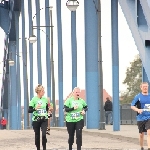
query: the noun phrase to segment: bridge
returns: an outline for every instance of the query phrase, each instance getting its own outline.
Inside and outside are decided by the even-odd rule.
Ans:
[[[37,54],[37,73],[38,79],[37,84],[42,84],[42,78],[47,78],[47,96],[51,98],[55,106],[55,79],[54,72],[53,49],[53,21],[52,17],[53,15],[52,11],[53,9],[50,4],[52,0],[43,0],[45,4],[44,8],[40,8],[40,0],[35,0],[34,6],[31,0],[4,0],[0,2],[0,26],[5,32],[5,39],[3,66],[3,76],[1,92],[1,99],[2,115],[8,119],[8,128],[12,130],[17,130],[21,129],[21,98],[23,94],[24,106],[24,129],[31,128],[31,116],[28,116],[28,107],[29,101],[34,95],[34,89],[33,85],[34,75],[33,68],[36,66],[33,58],[33,45],[36,44]],[[150,71],[149,67],[150,61],[150,41],[149,32],[150,20],[149,16],[150,12],[150,0],[111,0],[111,23],[112,31],[111,29],[112,37],[112,72],[113,106],[114,110],[113,114],[114,116],[113,131],[120,131],[119,104],[119,76],[118,31],[118,3],[121,7],[130,29],[141,58],[143,66],[142,72],[143,72],[142,80],[149,83],[150,77]],[[100,1],[96,0],[84,0],[84,6],[85,38],[85,51],[86,99],[89,109],[86,116],[87,123],[87,129],[104,129],[103,123],[104,121],[102,107],[103,109],[102,96],[103,83],[102,76],[102,66],[101,43],[101,18]],[[56,0],[56,8],[58,40],[58,74],[59,114],[58,127],[64,127],[63,102],[63,54],[61,14],[62,14],[61,6],[64,1],[60,0]],[[78,10],[78,1],[68,0],[66,9],[71,9],[71,31],[72,71],[72,89],[77,86],[77,55],[76,32],[76,11],[72,7],[72,3]],[[41,40],[42,34],[45,34],[45,45],[46,55],[44,58],[46,61],[46,69],[45,76],[43,76],[41,62],[43,58],[41,57],[43,48],[42,50]],[[21,91],[21,64],[20,60],[19,49],[22,49],[23,71],[23,91]],[[45,12],[43,17],[45,20],[41,26],[41,11]],[[27,58],[27,49],[29,52],[29,62]],[[20,24],[22,30],[20,34],[19,32]],[[33,9],[37,12],[33,15]],[[28,33],[29,37],[25,37],[26,33]],[[28,6],[25,6],[25,2],[27,2]],[[46,31],[42,30],[44,26]],[[55,121],[55,116],[52,121]]]

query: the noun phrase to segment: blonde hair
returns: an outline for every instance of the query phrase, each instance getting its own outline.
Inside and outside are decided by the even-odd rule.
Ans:
[[[149,84],[147,82],[143,82],[139,85],[142,86],[144,84]]]
[[[69,97],[69,98],[73,96],[73,94],[76,89],[81,89],[79,87],[75,87],[68,97]]]
[[[44,87],[42,85],[38,84],[35,89],[35,92],[38,94]]]

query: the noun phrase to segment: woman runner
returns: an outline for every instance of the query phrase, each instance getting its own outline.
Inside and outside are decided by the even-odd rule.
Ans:
[[[33,97],[29,104],[29,108],[28,111],[29,113],[33,113],[32,121],[33,121],[32,123],[35,134],[35,144],[37,148],[37,150],[40,150],[40,129],[41,127],[42,135],[42,140],[43,150],[46,150],[46,145],[47,141],[46,137],[46,133],[48,122],[48,102],[46,97],[44,97],[44,92],[45,94],[44,87],[42,85],[38,85],[35,89],[35,92],[38,94],[34,97]]]
[[[71,97],[66,100],[64,104],[64,108],[66,112],[66,123],[67,129],[69,136],[68,142],[69,146],[69,150],[72,150],[72,146],[74,142],[74,136],[76,130],[76,138],[77,150],[81,150],[82,142],[82,130],[84,126],[84,123],[83,116],[87,110],[88,108],[86,102],[82,99],[80,97],[80,90],[77,86],[73,91]]]

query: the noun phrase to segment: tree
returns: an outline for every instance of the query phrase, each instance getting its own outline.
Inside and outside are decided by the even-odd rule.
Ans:
[[[122,105],[124,103],[131,103],[132,99],[133,101],[134,96],[140,92],[140,84],[142,81],[142,62],[139,56],[138,54],[132,62],[130,62],[130,66],[127,68],[126,73],[126,77],[123,82],[123,85],[124,83],[127,87],[127,90],[121,93],[121,97],[122,101],[121,100]]]

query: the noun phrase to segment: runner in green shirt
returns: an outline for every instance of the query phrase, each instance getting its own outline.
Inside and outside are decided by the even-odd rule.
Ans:
[[[29,104],[29,108],[28,111],[29,113],[33,113],[33,115],[32,119],[33,123],[32,123],[35,134],[35,144],[37,148],[37,150],[40,150],[40,127],[42,131],[42,140],[43,150],[46,150],[46,145],[47,141],[46,137],[46,133],[48,122],[48,102],[46,97],[44,97],[44,92],[45,94],[44,87],[42,85],[38,85],[35,89],[35,91],[37,94],[37,96],[33,97]]]
[[[77,86],[73,91],[71,97],[66,100],[64,104],[65,111],[67,112],[66,115],[65,120],[66,118],[66,123],[67,129],[69,136],[68,145],[69,143],[69,150],[72,150],[72,146],[74,142],[74,134],[76,129],[76,138],[77,150],[81,150],[82,142],[82,130],[84,126],[84,123],[83,116],[87,110],[88,108],[86,102],[82,99],[80,97],[80,90]]]

